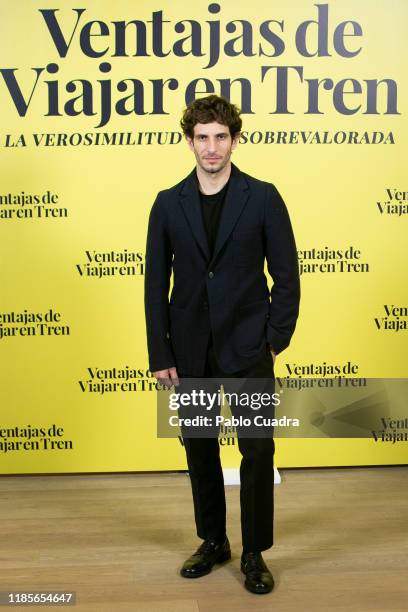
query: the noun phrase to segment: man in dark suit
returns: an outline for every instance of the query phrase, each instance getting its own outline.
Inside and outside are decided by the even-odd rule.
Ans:
[[[288,346],[298,318],[300,291],[296,246],[286,206],[274,185],[249,176],[231,163],[231,155],[238,143],[242,122],[237,108],[222,97],[211,95],[191,103],[184,112],[181,124],[189,146],[196,158],[196,168],[177,185],[158,193],[150,214],[147,240],[145,279],[145,307],[150,370],[159,381],[177,385],[185,377],[265,379],[274,384],[274,357]],[[262,438],[239,436],[238,442],[241,455],[241,520],[243,548],[241,563],[246,588],[255,593],[266,593],[273,589],[273,578],[260,553],[273,545],[273,467],[274,441],[271,435]],[[214,565],[231,557],[225,522],[225,493],[217,438],[191,437],[184,440],[192,488],[197,533],[204,541],[198,549],[182,566],[181,575],[189,579],[208,574]],[[274,284],[270,292],[264,270],[265,260]],[[173,272],[173,287],[169,301],[170,278]]]

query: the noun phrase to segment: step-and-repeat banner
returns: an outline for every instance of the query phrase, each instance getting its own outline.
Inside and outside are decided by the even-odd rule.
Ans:
[[[194,159],[182,136],[179,121],[186,102],[213,92],[223,95],[242,108],[243,132],[232,161],[251,175],[275,184],[288,206],[297,240],[302,292],[300,318],[291,346],[276,359],[277,389],[287,388],[297,380],[319,378],[360,390],[354,401],[352,393],[347,396],[349,421],[363,405],[368,414],[371,402],[361,399],[361,389],[371,379],[405,379],[408,372],[407,349],[408,296],[406,251],[408,206],[406,113],[408,98],[407,43],[406,28],[408,8],[405,0],[322,2],[304,1],[224,0],[217,2],[147,1],[2,0],[0,10],[0,257],[0,468],[2,473],[122,471],[187,469],[180,440],[157,437],[156,384],[148,369],[143,300],[146,231],[149,212],[157,192],[178,182],[193,169]],[[403,400],[388,403],[372,436],[277,439],[277,467],[407,463],[407,411]],[[237,445],[227,436],[221,440],[225,467],[239,465]],[[318,406],[320,422],[345,406]]]

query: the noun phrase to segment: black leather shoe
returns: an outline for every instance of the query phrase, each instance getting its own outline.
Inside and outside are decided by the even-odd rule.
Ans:
[[[241,571],[246,575],[245,584],[246,589],[257,594],[263,594],[272,591],[274,584],[273,576],[266,565],[260,553],[247,552],[249,553],[243,553],[241,559]]]
[[[221,542],[217,542],[210,540],[205,540],[193,555],[186,560],[179,573],[184,577],[189,578],[197,578],[202,576],[208,574],[216,563],[221,563],[231,558],[231,552],[228,538],[225,538],[225,540]]]

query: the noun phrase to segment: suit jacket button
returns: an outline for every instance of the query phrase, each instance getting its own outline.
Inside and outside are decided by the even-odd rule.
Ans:
[[[211,270],[208,274],[208,275],[211,280],[214,276],[214,274]]]
[[[209,308],[208,302],[204,302],[203,305],[204,310],[208,310]]]

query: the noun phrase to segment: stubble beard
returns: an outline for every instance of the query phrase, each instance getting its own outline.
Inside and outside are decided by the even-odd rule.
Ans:
[[[207,167],[208,166],[204,165],[206,160],[201,160],[199,156],[197,156],[197,161],[199,165],[203,171],[209,174],[215,174],[220,172],[223,170],[230,160],[232,150],[230,150],[228,154],[222,159],[219,166],[215,167],[211,166]]]

